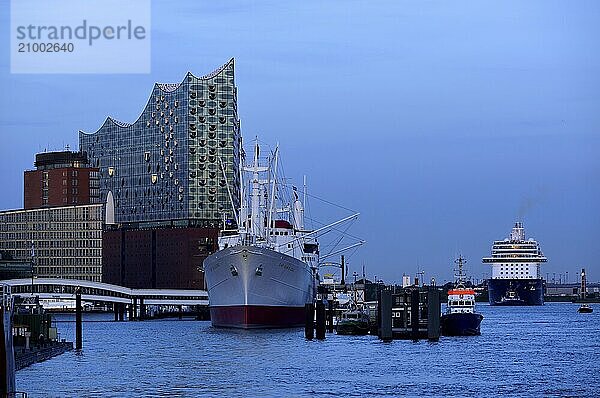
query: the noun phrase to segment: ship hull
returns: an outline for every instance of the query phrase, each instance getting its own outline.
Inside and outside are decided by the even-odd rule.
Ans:
[[[501,306],[538,306],[544,304],[543,287],[543,279],[530,279],[526,280],[516,279],[488,279],[488,285],[489,301],[490,305]],[[508,292],[512,291],[517,294],[511,296]]]
[[[314,301],[315,283],[313,272],[307,264],[293,257],[268,249],[250,246],[234,246],[218,251],[204,260],[204,269],[209,298],[209,303],[212,325],[218,327],[241,328],[245,329],[298,327],[304,325],[305,317],[304,309],[306,304]]]
[[[441,317],[441,322],[442,334],[445,336],[467,336],[480,335],[480,325],[483,318],[482,314],[468,313],[455,313],[451,314],[446,314]]]

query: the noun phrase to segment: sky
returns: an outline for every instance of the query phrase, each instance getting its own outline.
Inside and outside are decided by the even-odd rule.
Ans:
[[[8,2],[1,2],[0,111],[0,209],[21,208],[23,203],[23,170],[32,168],[35,152],[78,147],[77,130],[95,131],[109,115],[123,121],[134,121],[142,110],[155,82],[180,82],[187,71],[203,76],[235,57],[238,109],[246,142],[259,134],[261,141],[279,145],[287,176],[299,186],[306,174],[309,192],[362,214],[349,231],[368,242],[347,259],[350,274],[365,265],[367,276],[395,283],[419,270],[440,282],[452,279],[453,260],[459,253],[467,258],[467,272],[477,280],[491,274],[480,258],[489,255],[493,240],[506,238],[516,220],[524,221],[527,235],[538,240],[549,261],[541,267],[544,277],[569,273],[570,282],[584,266],[590,280],[600,280],[600,44],[600,3],[596,1],[307,1],[185,1],[152,1],[152,51],[150,74],[10,74]],[[311,216],[325,224],[349,213],[311,200]]]

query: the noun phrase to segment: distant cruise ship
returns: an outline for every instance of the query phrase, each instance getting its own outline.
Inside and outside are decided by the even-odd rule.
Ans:
[[[537,241],[532,239],[526,240],[524,228],[522,222],[516,222],[513,228],[509,238],[493,242],[491,257],[484,257],[482,262],[492,264],[492,277],[488,281],[489,305],[543,305],[544,301],[543,294],[543,282],[540,271],[540,265],[548,260],[543,254]]]

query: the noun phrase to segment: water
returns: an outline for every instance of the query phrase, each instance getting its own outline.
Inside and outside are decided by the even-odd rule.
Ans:
[[[17,385],[19,390],[28,392],[30,397],[187,397],[210,396],[310,397],[321,396],[446,396],[463,397],[504,395],[519,396],[597,396],[600,392],[600,305],[594,305],[594,314],[578,314],[576,304],[548,303],[542,307],[494,307],[478,305],[484,316],[481,337],[443,338],[438,343],[401,341],[383,343],[373,336],[358,337],[327,335],[326,341],[305,341],[302,329],[267,331],[220,330],[212,328],[209,322],[171,320],[114,323],[111,315],[100,314],[85,315],[83,328],[85,348],[81,354],[71,352],[17,372]],[[74,339],[74,323],[58,323],[64,338]],[[60,315],[57,320],[72,320],[74,316]]]

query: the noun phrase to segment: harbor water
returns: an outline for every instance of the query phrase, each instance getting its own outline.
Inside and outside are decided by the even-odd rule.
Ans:
[[[213,396],[267,397],[368,396],[436,396],[463,397],[503,395],[537,397],[587,397],[600,395],[600,305],[593,304],[594,314],[578,314],[576,303],[548,303],[540,307],[493,307],[478,304],[478,309],[484,316],[479,337],[442,337],[438,343],[398,341],[383,343],[373,336],[352,337],[328,334],[325,341],[305,341],[303,329],[250,331],[214,329],[209,322],[178,320],[161,320],[138,322],[113,322],[113,314],[89,314],[84,317],[82,353],[71,352],[17,372],[17,388],[33,397],[190,397]],[[57,315],[60,336],[72,340],[75,333],[74,315]]]

